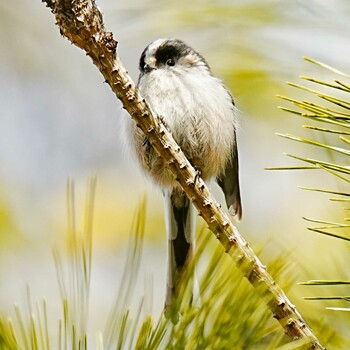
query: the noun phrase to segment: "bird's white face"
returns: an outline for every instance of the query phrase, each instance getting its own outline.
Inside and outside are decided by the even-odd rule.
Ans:
[[[208,65],[202,57],[195,51],[179,40],[173,39],[158,39],[150,44],[143,52],[140,59],[140,76],[159,69],[163,69],[175,71],[182,71],[187,68],[203,68],[208,72],[210,72]]]

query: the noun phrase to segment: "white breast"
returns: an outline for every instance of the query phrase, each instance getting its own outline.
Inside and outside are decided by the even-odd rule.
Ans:
[[[175,70],[158,69],[141,77],[139,84],[140,91],[155,113],[162,116],[173,136],[192,163],[201,171],[201,175],[206,179],[215,177],[223,170],[229,159],[234,141],[234,132],[237,125],[237,111],[233,104],[230,94],[223,86],[221,81],[200,68],[192,68],[183,72]]]

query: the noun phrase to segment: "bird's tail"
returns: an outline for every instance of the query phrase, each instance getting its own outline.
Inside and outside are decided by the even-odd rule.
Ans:
[[[178,313],[174,308],[174,303],[178,298],[179,286],[179,282],[194,252],[195,220],[195,212],[193,206],[182,190],[175,188],[174,190],[165,192],[165,216],[168,241],[168,260],[167,283],[165,306],[165,312],[173,315]],[[196,281],[194,281],[194,287],[193,293],[196,294]]]

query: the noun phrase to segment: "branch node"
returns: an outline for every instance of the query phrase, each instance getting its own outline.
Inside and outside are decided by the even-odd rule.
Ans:
[[[130,83],[126,83],[123,88],[126,92],[126,94],[131,93],[129,90],[131,90],[132,86]]]
[[[232,246],[236,244],[237,242],[237,241],[234,235],[229,235],[228,238],[231,245]]]
[[[217,221],[215,217],[216,216],[211,216],[209,219],[210,223],[213,223]]]
[[[216,233],[215,231],[215,235],[218,240],[221,240],[222,234],[221,233],[217,231]]]
[[[186,185],[191,186],[193,186],[195,182],[194,181],[193,179],[189,178],[186,180]]]
[[[285,305],[286,304],[284,300],[280,300],[278,303],[278,306],[283,308]]]
[[[235,236],[231,234],[227,236],[228,240],[227,244],[225,248],[225,253],[229,253],[229,252],[233,247],[234,246],[236,245],[237,241],[235,237],[233,237]]]
[[[249,273],[248,277],[247,277],[250,282],[253,283],[262,282],[262,280],[263,279],[259,278],[258,265],[256,261],[255,261],[252,266]]]
[[[135,96],[132,94],[127,94],[127,99],[130,103],[131,102],[135,100]]]
[[[209,198],[205,198],[202,205],[204,206],[202,207],[207,207],[212,205],[212,200]]]
[[[296,321],[292,318],[287,321],[287,326],[290,327],[294,327],[296,325]]]

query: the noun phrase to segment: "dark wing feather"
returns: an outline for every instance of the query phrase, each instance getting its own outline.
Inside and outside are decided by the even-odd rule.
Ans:
[[[223,172],[217,179],[218,184],[222,189],[224,193],[226,201],[230,214],[234,216],[239,220],[241,219],[242,215],[242,209],[240,193],[239,178],[239,166],[238,153],[237,146],[236,133],[234,133],[234,143],[231,151],[231,155],[230,160],[226,166]]]

